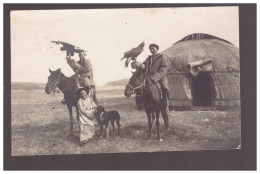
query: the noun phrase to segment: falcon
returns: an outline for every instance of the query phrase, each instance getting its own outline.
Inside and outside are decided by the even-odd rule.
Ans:
[[[143,50],[145,43],[143,42],[137,47],[133,48],[130,50],[124,53],[124,57],[120,59],[122,60],[121,61],[126,58],[125,64],[125,68],[126,66],[127,68],[130,61],[131,60],[135,61],[137,56],[141,54],[143,51]]]
[[[85,50],[81,49],[78,47],[68,43],[61,41],[50,41],[53,43],[57,44],[57,45],[61,44],[63,46],[59,49],[62,51],[66,51],[67,56],[74,56],[75,51],[77,53],[83,52],[87,52]]]

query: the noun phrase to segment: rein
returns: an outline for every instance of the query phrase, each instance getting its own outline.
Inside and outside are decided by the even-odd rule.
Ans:
[[[145,79],[144,82],[140,85],[136,87],[131,86],[128,82],[127,86],[129,87],[133,90],[132,93],[132,94],[136,92],[134,91],[145,86]],[[144,93],[143,93],[140,95],[137,96],[143,96],[147,94],[151,91],[151,88],[148,92]],[[142,89],[142,91],[143,91],[143,90]]]
[[[134,87],[129,84],[126,85],[128,86],[134,91],[137,89],[141,88],[144,84],[145,83],[141,84],[140,86]]]

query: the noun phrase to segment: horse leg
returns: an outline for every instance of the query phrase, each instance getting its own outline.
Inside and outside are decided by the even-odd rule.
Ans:
[[[151,130],[152,130],[154,126],[155,116],[155,112],[152,112],[152,124],[151,122],[152,126],[151,124]]]
[[[77,106],[74,107],[76,107],[76,112],[77,116],[76,117],[78,122],[79,120],[79,111]]]
[[[73,130],[73,121],[72,110],[72,106],[70,102],[67,102],[67,107],[69,111],[70,127],[70,132],[74,131]]]
[[[163,141],[162,140],[160,136],[160,132],[159,128],[160,124],[159,121],[159,116],[160,112],[157,111],[156,114],[156,119],[157,133],[157,137],[159,141]]]
[[[149,132],[148,133],[148,137],[151,138],[152,127],[152,123],[151,118],[152,113],[150,112],[148,113],[147,111],[148,122]]]

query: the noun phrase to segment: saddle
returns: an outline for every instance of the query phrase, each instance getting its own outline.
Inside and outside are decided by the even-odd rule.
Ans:
[[[163,100],[162,89],[161,84],[157,82],[155,84],[158,88],[159,89],[160,99]],[[144,86],[145,86],[145,85],[144,84]]]
[[[163,100],[162,89],[160,83],[157,82],[156,84],[159,90],[160,94],[160,99]]]

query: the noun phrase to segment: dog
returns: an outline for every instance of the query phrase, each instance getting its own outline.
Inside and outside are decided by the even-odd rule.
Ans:
[[[119,136],[120,130],[120,115],[118,111],[114,110],[109,111],[105,111],[105,108],[101,105],[100,105],[96,107],[95,114],[94,114],[96,118],[98,123],[100,126],[100,138],[102,138],[103,132],[103,125],[107,126],[106,127],[106,135],[107,139],[109,136],[109,132],[108,125],[110,121],[113,128],[113,133],[114,131],[114,124],[115,120],[118,128],[118,131],[117,136]]]

